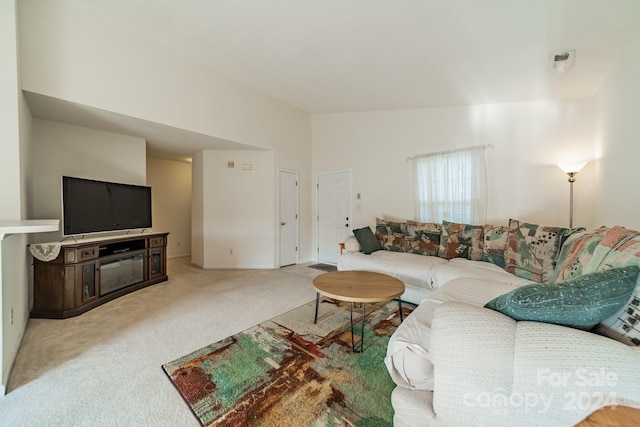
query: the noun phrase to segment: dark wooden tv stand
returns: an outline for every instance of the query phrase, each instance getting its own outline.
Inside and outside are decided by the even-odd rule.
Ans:
[[[66,318],[76,316],[114,299],[142,288],[168,279],[166,271],[166,249],[168,233],[156,233],[152,232],[85,239],[61,242],[60,252],[56,258],[50,261],[42,261],[34,257],[34,299],[31,317],[40,318]]]

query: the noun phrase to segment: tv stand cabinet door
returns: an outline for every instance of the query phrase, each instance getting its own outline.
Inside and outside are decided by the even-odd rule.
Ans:
[[[99,264],[97,260],[86,262],[76,265],[76,307],[79,307],[96,299],[99,294],[98,290],[99,278]]]
[[[166,276],[166,267],[165,262],[164,247],[156,247],[148,250],[149,254],[148,259],[148,280],[151,280]]]

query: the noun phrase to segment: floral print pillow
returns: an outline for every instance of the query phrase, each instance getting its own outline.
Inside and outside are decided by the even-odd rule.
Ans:
[[[447,221],[443,221],[441,242],[438,256],[447,259],[459,258],[464,258],[477,261],[482,260],[483,254],[483,225],[462,224]]]
[[[583,228],[571,230],[567,228],[527,223],[516,220],[510,218],[509,225],[509,236],[508,245],[505,257],[505,270],[519,277],[543,283],[550,283],[562,243],[574,232],[583,232]]]

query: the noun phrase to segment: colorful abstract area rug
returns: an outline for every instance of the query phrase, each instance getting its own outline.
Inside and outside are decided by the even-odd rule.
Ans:
[[[398,301],[365,305],[364,353],[352,353],[348,304],[325,299],[320,304],[317,324],[313,324],[315,301],[180,358],[162,366],[165,372],[203,426],[314,426],[391,426],[393,415],[390,398],[394,385],[383,363],[389,338],[399,324]],[[354,310],[354,322],[361,318],[361,310]],[[403,306],[403,315],[408,315],[412,309]]]

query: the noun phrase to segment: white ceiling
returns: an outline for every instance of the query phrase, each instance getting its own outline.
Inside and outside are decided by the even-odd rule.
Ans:
[[[313,114],[592,97],[597,92],[620,49],[640,25],[640,0],[207,0],[70,0],[76,5],[139,33],[149,39],[287,103]],[[575,66],[568,72],[559,76],[549,71],[550,56],[568,50],[576,50]]]

